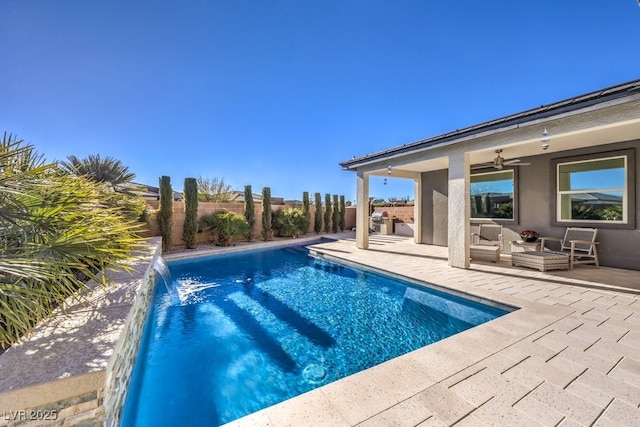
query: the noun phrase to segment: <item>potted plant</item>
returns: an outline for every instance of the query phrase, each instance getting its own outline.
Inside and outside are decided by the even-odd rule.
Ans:
[[[539,238],[539,234],[537,231],[531,230],[525,230],[520,233],[520,235],[521,239],[526,242],[534,242]]]

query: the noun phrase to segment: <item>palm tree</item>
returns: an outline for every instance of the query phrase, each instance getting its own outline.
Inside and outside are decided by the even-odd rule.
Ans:
[[[59,162],[59,167],[61,171],[70,175],[79,177],[83,177],[100,184],[106,187],[109,191],[119,193],[120,197],[110,197],[108,200],[110,201],[109,206],[116,208],[122,208],[125,215],[131,219],[145,220],[147,213],[147,205],[138,192],[144,189],[132,182],[135,178],[135,174],[131,173],[127,167],[123,165],[121,161],[109,156],[103,158],[98,154],[96,155],[89,155],[85,158],[81,159],[73,155],[68,156],[68,161],[63,161]]]
[[[0,143],[0,347],[10,345],[29,333],[36,323],[49,314],[69,296],[76,294],[89,277],[106,284],[106,270],[125,267],[133,259],[132,251],[143,246],[142,239],[137,234],[140,224],[124,218],[120,209],[109,207],[110,199],[118,194],[112,191],[105,191],[104,186],[84,178],[62,173],[56,164],[47,164],[35,151],[31,145],[25,145],[13,135],[5,133]]]
[[[68,161],[64,161],[60,162],[60,168],[65,172],[77,176],[84,176],[96,182],[110,185],[114,190],[126,193],[130,188],[131,183],[135,178],[135,174],[129,172],[128,167],[124,166],[121,161],[109,156],[103,158],[98,154],[96,155],[88,155],[86,158],[80,159],[74,155],[68,156]]]

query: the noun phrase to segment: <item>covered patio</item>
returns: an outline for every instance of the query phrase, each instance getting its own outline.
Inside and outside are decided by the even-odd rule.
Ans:
[[[370,176],[410,179],[414,182],[414,242],[447,247],[448,265],[461,268],[470,268],[470,237],[474,226],[487,222],[501,224],[507,232],[505,242],[516,239],[520,230],[534,229],[546,236],[561,237],[567,226],[599,228],[601,265],[633,269],[640,268],[637,258],[640,248],[637,218],[640,206],[635,176],[640,152],[637,148],[640,137],[640,80],[575,97],[441,135],[351,159],[340,164],[343,169],[356,172],[357,196],[356,242],[359,249],[370,248],[368,209]],[[473,179],[485,175],[488,183],[493,175],[508,172],[510,185],[508,212],[497,215],[492,212],[472,215],[471,200]],[[593,191],[588,191],[571,182],[584,171],[620,177],[612,189],[600,184],[593,184]],[[614,204],[619,213],[609,218],[580,216],[572,211],[573,205],[588,211],[588,200]],[[620,166],[606,165],[614,161]]]

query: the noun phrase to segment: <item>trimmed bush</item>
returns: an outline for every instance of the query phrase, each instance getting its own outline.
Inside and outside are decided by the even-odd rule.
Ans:
[[[173,203],[173,192],[170,181],[170,177],[166,176],[162,176],[159,180],[159,188],[160,202],[159,211],[157,215],[157,218],[160,234],[162,238],[162,250],[166,251],[171,247],[172,241],[172,225]]]
[[[314,195],[315,214],[314,217],[314,233],[319,234],[322,230],[322,207],[321,194],[316,192]]]
[[[332,232],[337,233],[339,229],[340,216],[339,211],[339,202],[338,195],[333,194],[332,213]]]
[[[345,197],[344,195],[340,195],[339,200],[339,227],[340,231],[344,231],[346,222],[346,214]]]
[[[221,210],[212,214],[205,215],[200,218],[200,228],[204,231],[210,233],[210,239],[220,246],[228,246],[245,237],[248,230],[249,226],[244,216],[236,213],[225,210]]]
[[[310,204],[309,193],[305,191],[303,194],[302,203],[303,201],[303,213],[306,220],[307,228],[305,229],[303,234],[305,234],[308,232],[308,228],[310,224]]]
[[[297,237],[302,234],[306,233],[308,226],[308,222],[304,214],[304,210],[299,208],[290,207],[278,210],[273,213],[273,229],[280,237]]]
[[[246,220],[249,227],[246,237],[249,242],[252,241],[255,224],[255,206],[253,198],[252,189],[251,185],[246,185],[244,189],[244,215]]]
[[[262,236],[264,241],[270,240],[273,234],[272,227],[272,220],[271,197],[271,192],[269,187],[264,187],[262,191]]]
[[[331,232],[331,219],[332,215],[331,208],[331,195],[327,193],[325,195],[324,217],[324,230],[327,234]]]
[[[198,206],[197,183],[195,178],[185,178],[184,185],[184,203],[185,219],[183,227],[183,240],[187,249],[195,248],[198,229],[198,220],[197,216],[198,212]]]

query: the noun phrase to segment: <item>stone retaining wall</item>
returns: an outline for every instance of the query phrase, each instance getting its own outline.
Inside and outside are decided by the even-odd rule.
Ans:
[[[34,425],[73,426],[82,424],[87,426],[96,425],[102,425],[104,420],[104,408],[102,404],[103,399],[104,371],[101,371],[57,380],[12,391],[0,393],[0,426],[29,426]]]
[[[140,343],[143,335],[143,331],[153,292],[157,274],[153,267],[157,257],[161,257],[161,245],[158,245],[134,301],[121,334],[106,370],[106,378],[104,391],[105,427],[116,426],[120,425],[120,419],[126,395],[130,382]]]
[[[79,302],[70,298],[65,305],[65,310],[57,309],[54,314],[36,327],[32,336],[0,355],[0,426],[35,426],[46,425],[65,426],[74,425],[93,426],[104,425],[106,420],[112,425],[117,425],[136,354],[154,281],[153,262],[160,252],[160,239],[156,238],[129,271],[113,272],[110,277],[112,281],[107,287],[89,281],[86,298]]]

